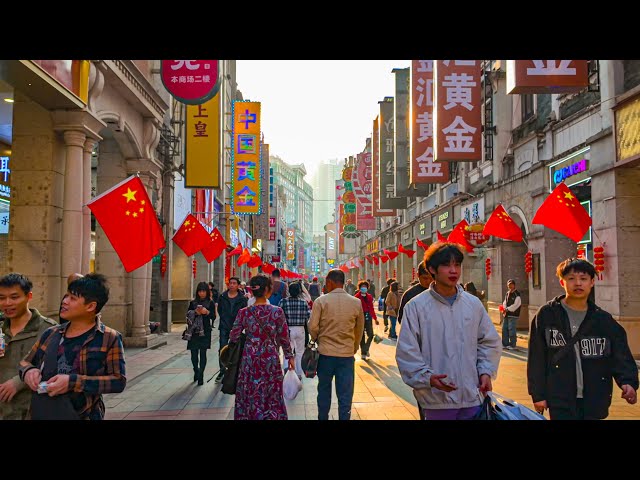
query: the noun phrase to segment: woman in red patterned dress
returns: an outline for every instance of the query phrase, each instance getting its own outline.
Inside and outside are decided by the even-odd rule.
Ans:
[[[288,360],[290,369],[295,369],[295,358],[291,348],[287,323],[283,310],[279,307],[271,305],[267,300],[272,291],[272,280],[265,275],[261,274],[251,278],[249,286],[256,300],[254,305],[240,310],[230,333],[229,342],[237,342],[242,331],[246,332],[246,341],[240,365],[236,392],[234,420],[287,420],[287,414],[283,394],[283,373],[279,357],[279,347],[283,348],[284,356]]]

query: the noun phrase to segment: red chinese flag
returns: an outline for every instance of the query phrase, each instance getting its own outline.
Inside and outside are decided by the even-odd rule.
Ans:
[[[447,241],[457,243],[463,246],[468,252],[474,252],[474,247],[469,244],[464,234],[465,228],[468,224],[464,218],[456,226],[447,238]]]
[[[256,254],[253,254],[250,259],[247,265],[251,268],[256,268],[262,265],[262,261],[261,257]]]
[[[409,249],[405,249],[401,243],[398,246],[398,252],[406,254],[411,259],[416,252],[416,251]]]
[[[239,243],[236,247],[227,254],[228,257],[241,254],[243,252],[243,248],[241,243]]]
[[[247,248],[244,248],[237,261],[237,265],[240,266],[246,263],[250,260],[251,256],[251,254]]]
[[[519,242],[523,240],[523,234],[522,230],[513,220],[505,210],[503,206],[500,203],[493,212],[484,227],[482,233],[486,236],[494,236],[500,238]]]
[[[209,263],[210,263],[220,256],[225,250],[227,245],[217,227],[211,232],[210,236],[211,240],[209,244],[204,247],[201,252],[207,261]]]
[[[416,241],[418,246],[421,247],[426,250],[427,248],[428,250],[428,245],[421,241],[422,240],[417,239]]]
[[[386,263],[389,259],[389,256],[387,255],[382,255],[381,254],[380,259],[382,262],[382,263]]]
[[[139,177],[132,176],[92,200],[87,206],[91,210],[120,259],[126,271],[130,272],[144,265],[152,259],[160,250],[166,246],[161,227],[146,190]]]
[[[437,238],[439,242],[446,242],[447,240],[439,231],[438,229],[437,232]]]
[[[369,256],[365,256],[365,258],[369,264],[373,264],[373,261],[371,257]]]
[[[578,243],[585,235],[592,223],[592,219],[576,197],[572,192],[564,183],[560,183],[543,203],[537,211],[532,221],[533,224],[541,224],[560,233]]]
[[[372,259],[375,265],[379,265],[380,261],[380,258],[377,256],[372,256]]]
[[[339,271],[340,270],[344,272],[347,273],[349,272],[349,268],[345,265],[343,265],[339,267]]]
[[[399,254],[398,252],[388,251],[390,250],[384,249],[383,250],[383,251],[389,258],[391,260],[395,259]]]
[[[210,243],[211,241],[209,234],[199,221],[190,213],[188,213],[177,232],[173,235],[173,240],[180,249],[188,256],[194,255]]]
[[[262,267],[262,272],[266,274],[271,274],[275,268],[274,266],[268,263],[264,263]]]

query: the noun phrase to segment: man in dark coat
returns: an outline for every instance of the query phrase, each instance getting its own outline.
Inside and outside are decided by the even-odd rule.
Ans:
[[[218,306],[218,314],[220,318],[219,330],[220,334],[219,338],[220,346],[220,350],[224,346],[228,344],[229,336],[237,315],[240,309],[247,307],[247,298],[239,293],[238,289],[240,284],[239,278],[235,277],[231,277],[229,281],[228,289],[220,295]],[[220,372],[214,381],[219,384],[224,376],[224,369],[221,361],[220,364]]]

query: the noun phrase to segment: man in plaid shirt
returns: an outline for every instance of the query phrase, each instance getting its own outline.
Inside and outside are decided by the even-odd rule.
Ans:
[[[296,373],[301,380],[303,372],[301,365],[301,361],[305,346],[305,327],[310,317],[311,312],[308,303],[300,296],[302,288],[300,283],[294,282],[289,285],[289,291],[290,297],[282,299],[279,305],[284,311],[289,329],[289,335],[292,349],[295,350],[295,359]]]
[[[104,418],[105,409],[102,393],[117,393],[123,391],[126,385],[124,352],[121,333],[106,326],[101,322],[99,313],[108,300],[109,292],[104,275],[91,273],[70,283],[60,311],[60,317],[69,322],[46,329],[26,357],[20,363],[20,377],[35,393],[42,378],[42,373],[39,367],[43,364],[45,353],[53,338],[61,338],[57,351],[57,374],[47,380],[47,395],[52,396],[68,393],[72,404],[81,419],[100,420]]]

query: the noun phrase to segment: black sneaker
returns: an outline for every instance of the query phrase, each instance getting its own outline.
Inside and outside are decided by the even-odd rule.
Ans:
[[[194,376],[193,380],[194,382],[198,381],[200,374],[200,373],[198,369],[194,369]]]
[[[217,376],[215,379],[215,383],[221,383],[222,380],[224,376],[224,372],[222,370]]]

